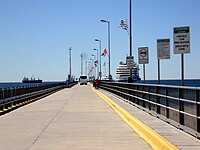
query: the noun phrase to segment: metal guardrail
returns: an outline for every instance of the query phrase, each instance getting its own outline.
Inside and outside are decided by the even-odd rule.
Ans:
[[[131,103],[146,111],[155,116],[175,126],[180,129],[185,131],[199,138],[200,138],[200,97],[199,99],[200,92],[200,88],[187,87],[181,86],[166,86],[162,85],[142,84],[128,83],[106,82],[100,82],[100,88],[104,89],[117,95],[125,99]]]
[[[61,82],[59,83],[54,83],[38,85],[34,85],[22,86],[18,87],[4,88],[0,88],[0,100],[5,99],[7,98],[16,96],[24,94],[33,92],[42,90],[57,86],[64,85],[65,85],[65,82]]]
[[[73,86],[78,83],[75,83],[77,82],[66,84],[63,82],[61,83],[45,85],[27,86],[20,87],[16,88],[10,88],[0,89],[0,115],[5,113],[16,108],[31,102],[35,101],[40,98],[50,94],[64,88],[68,88]]]

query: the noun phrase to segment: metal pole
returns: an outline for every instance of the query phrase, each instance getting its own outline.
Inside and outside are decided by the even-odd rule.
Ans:
[[[85,75],[87,75],[87,61],[85,61]]]
[[[81,54],[81,75],[83,75],[83,54]]]
[[[182,78],[181,85],[184,86],[184,54],[181,54],[181,62],[182,74]]]
[[[69,51],[69,61],[70,71],[69,75],[70,73],[70,79],[71,77],[71,52],[72,48],[70,46]]]
[[[145,64],[143,64],[143,72],[144,84],[145,82]]]
[[[98,59],[98,49],[96,49],[97,53],[97,77],[99,80],[99,69],[98,62],[99,64]]]
[[[94,54],[90,55],[95,57],[94,58],[92,61],[93,61],[92,64],[93,66],[94,64],[96,59],[96,56]],[[96,78],[96,67],[94,65],[94,77]]]
[[[106,69],[107,63],[105,66],[105,72],[104,76],[106,77]]]
[[[106,20],[101,20],[101,22],[105,22],[108,23],[108,51],[109,65],[109,81],[111,81],[111,76],[110,69],[111,71],[110,64],[110,22]]]
[[[99,49],[99,62],[97,63],[99,63],[98,76],[101,81],[101,75],[102,77],[101,72],[101,40],[97,39],[94,40],[97,41],[98,41],[100,46]],[[98,54],[97,55],[98,57]]]
[[[109,64],[109,82],[111,80],[111,76],[110,71],[111,67],[110,69],[110,22],[108,20],[108,50]]]
[[[160,84],[160,59],[158,59],[158,84]]]
[[[132,16],[131,13],[132,15],[131,11],[132,13],[131,4],[131,0],[130,1],[130,60],[132,56]],[[132,82],[132,67],[130,70],[130,77],[129,82]]]
[[[101,79],[102,74],[101,71],[101,40],[99,40],[100,44],[99,54],[100,60],[100,74],[99,72],[100,76],[100,81]]]
[[[91,77],[90,68],[90,61],[88,64],[88,73],[89,79]]]

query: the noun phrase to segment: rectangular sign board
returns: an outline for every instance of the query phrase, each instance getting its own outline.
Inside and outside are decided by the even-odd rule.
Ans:
[[[139,47],[138,50],[138,54],[139,64],[148,64],[149,62],[149,56],[148,47]]]
[[[134,65],[133,56],[127,56],[126,58],[127,68],[130,69],[134,68]]]
[[[186,27],[175,27],[174,30],[174,54],[179,54],[190,53],[190,35],[189,28],[188,26]]]
[[[170,59],[170,39],[158,39],[157,42],[157,59]]]

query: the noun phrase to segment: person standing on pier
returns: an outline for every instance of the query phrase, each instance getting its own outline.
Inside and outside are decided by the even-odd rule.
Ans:
[[[96,89],[100,88],[99,87],[99,81],[100,80],[96,79]]]

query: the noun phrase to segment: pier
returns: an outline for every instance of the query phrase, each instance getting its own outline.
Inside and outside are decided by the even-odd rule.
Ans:
[[[0,132],[2,136],[0,138],[0,149],[19,150],[25,149],[23,150],[53,149],[58,150],[63,149],[96,149],[113,149],[117,150],[142,149],[155,149],[156,145],[160,149],[168,148],[177,149],[200,149],[200,141],[192,135],[186,133],[156,117],[126,102],[117,96],[102,89],[96,90],[90,85],[81,85],[77,84],[71,88],[66,88],[34,102],[26,105],[1,116],[0,117]],[[132,127],[133,123],[126,122],[123,117],[128,118],[133,118],[137,121],[140,120],[140,126],[147,128],[147,132],[150,133],[147,138],[138,133],[138,127]],[[155,141],[149,141],[155,134],[159,138]],[[166,141],[162,145],[159,145],[159,141]],[[124,116],[123,112],[125,112],[127,116]]]

